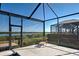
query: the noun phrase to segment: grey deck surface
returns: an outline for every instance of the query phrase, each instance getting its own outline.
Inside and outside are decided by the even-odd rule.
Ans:
[[[13,49],[13,50],[19,54],[19,55],[24,56],[79,56],[79,50],[69,48],[55,45],[53,44],[48,44],[44,47],[40,47],[42,48],[34,47],[37,45],[33,45],[25,47]],[[8,55],[12,54],[12,51],[8,50],[9,51],[0,52],[0,55],[4,56],[2,55]]]

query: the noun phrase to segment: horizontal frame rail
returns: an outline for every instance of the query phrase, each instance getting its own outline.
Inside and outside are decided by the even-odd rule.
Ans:
[[[34,21],[43,22],[42,20],[34,18],[30,18],[30,19],[29,18],[28,16],[25,16],[13,13],[1,10],[0,9],[0,14],[8,15],[12,16],[19,17],[26,19],[27,19]]]
[[[12,25],[10,26],[17,27],[23,27],[20,25]]]
[[[58,17],[58,18],[62,18],[71,16],[79,14],[79,12],[75,12],[77,13],[74,13],[62,16]],[[52,18],[44,21],[48,21],[57,19],[57,16],[56,18]]]

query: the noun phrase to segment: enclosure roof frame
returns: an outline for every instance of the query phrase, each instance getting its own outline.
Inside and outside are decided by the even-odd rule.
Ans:
[[[28,17],[31,18],[32,17],[35,12],[36,12],[39,7],[40,7],[41,3],[40,2],[32,12],[30,16]]]
[[[27,16],[25,16],[13,13],[1,10],[0,9],[0,14],[8,15],[18,17],[27,19],[31,20],[33,21],[44,22],[40,19],[35,18],[31,18],[29,19],[29,17]]]
[[[59,19],[62,18],[71,16],[79,14],[79,12],[75,12],[77,13],[74,13],[62,16],[58,17]],[[57,18],[53,18],[45,20],[45,22],[48,21],[54,20],[58,18],[56,17]]]

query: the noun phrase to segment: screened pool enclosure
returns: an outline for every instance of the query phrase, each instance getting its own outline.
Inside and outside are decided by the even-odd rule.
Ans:
[[[30,45],[37,44],[42,41],[48,41],[46,42],[51,43],[53,44],[65,46],[73,48],[75,48],[79,49],[79,7],[78,9],[79,4],[71,3],[73,4],[61,3],[48,3],[50,4],[46,3],[1,3],[0,6],[0,51],[5,50],[21,47],[27,46]]]

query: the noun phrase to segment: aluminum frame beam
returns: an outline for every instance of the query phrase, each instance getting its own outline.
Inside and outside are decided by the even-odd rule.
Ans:
[[[77,13],[74,13],[62,16],[58,17],[58,18],[62,18],[71,16],[79,14],[79,12],[75,12]],[[44,21],[49,21],[57,19],[57,18],[52,18],[50,19]]]
[[[30,19],[39,7],[41,4],[40,2],[33,11],[29,17]]]
[[[30,18],[30,19],[29,18],[28,16],[25,16],[13,13],[1,10],[0,9],[0,14],[8,15],[18,17],[22,18],[32,20],[33,21],[44,22],[42,20],[34,18]]]
[[[44,18],[43,25],[43,40],[45,37],[45,6],[43,2],[43,14]]]
[[[59,33],[59,20],[58,16],[55,11],[51,8],[51,7],[47,2],[47,5],[51,10],[54,14],[56,16],[57,20],[58,31]]]
[[[58,20],[58,15],[56,13],[47,2],[47,5],[57,18]]]

